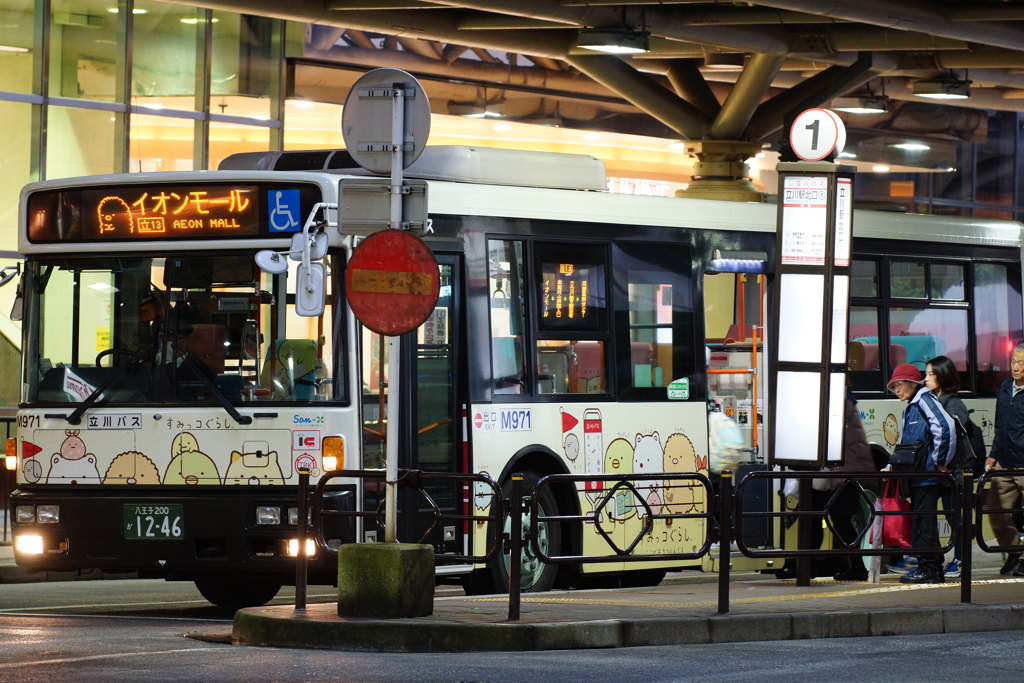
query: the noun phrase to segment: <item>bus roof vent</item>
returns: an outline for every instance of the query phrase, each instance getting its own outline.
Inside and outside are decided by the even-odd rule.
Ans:
[[[476,147],[439,145],[426,147],[418,160],[405,171],[406,177],[422,179],[513,186],[602,191],[607,191],[604,163],[594,157],[580,154],[566,154]],[[336,171],[361,175],[371,175],[358,166],[345,149],[280,152],[240,153],[229,156],[220,163],[219,170]]]

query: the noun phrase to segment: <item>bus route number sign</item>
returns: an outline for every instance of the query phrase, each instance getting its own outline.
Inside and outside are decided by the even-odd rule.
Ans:
[[[180,504],[130,504],[123,504],[123,527],[124,537],[128,540],[175,540],[182,539],[184,535],[184,506]]]

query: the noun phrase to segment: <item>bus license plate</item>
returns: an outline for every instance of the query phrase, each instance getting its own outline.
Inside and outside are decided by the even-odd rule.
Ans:
[[[184,506],[180,504],[123,504],[123,529],[125,538],[129,540],[171,540],[184,538]]]

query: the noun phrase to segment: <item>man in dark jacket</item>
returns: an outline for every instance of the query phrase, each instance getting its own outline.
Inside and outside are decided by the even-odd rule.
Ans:
[[[1024,469],[1024,344],[1018,344],[1013,351],[1010,362],[1011,378],[1004,381],[999,390],[996,409],[995,434],[990,454],[986,461],[986,469],[1000,469],[1019,470]],[[1024,490],[1024,477],[997,477],[992,480],[987,503],[989,509],[1016,509],[1019,496]],[[999,545],[1008,546],[1020,546],[1021,542],[1011,514],[990,514],[989,519]],[[1004,575],[1024,576],[1024,565],[1021,561],[1021,552],[1008,553],[1008,559],[999,572]]]

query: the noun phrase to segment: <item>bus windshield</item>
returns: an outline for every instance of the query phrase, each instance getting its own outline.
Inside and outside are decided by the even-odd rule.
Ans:
[[[300,318],[288,302],[288,274],[268,275],[254,267],[252,251],[216,255],[188,254],[39,260],[28,262],[26,283],[28,372],[24,400],[29,403],[112,404],[185,404],[224,405],[255,401],[304,402],[338,399],[334,388],[343,386],[332,359],[333,288],[328,286],[328,304],[320,318]]]

